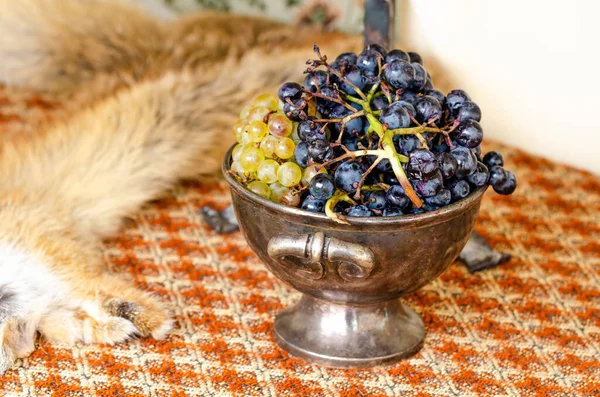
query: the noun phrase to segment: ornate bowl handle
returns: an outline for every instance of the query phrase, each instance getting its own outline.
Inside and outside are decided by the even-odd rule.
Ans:
[[[318,232],[313,235],[309,234],[296,236],[290,235],[285,235],[274,237],[268,243],[268,255],[282,266],[290,267],[300,275],[315,280],[323,278],[328,270],[337,272],[340,277],[348,282],[367,279],[375,266],[375,256],[371,250],[359,244],[346,242],[335,238],[326,237],[323,233]]]

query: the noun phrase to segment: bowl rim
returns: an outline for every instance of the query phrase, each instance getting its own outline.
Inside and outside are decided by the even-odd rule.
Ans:
[[[459,215],[466,209],[479,202],[481,198],[488,188],[488,185],[484,185],[473,192],[466,198],[434,211],[417,214],[398,216],[358,217],[346,216],[352,225],[377,226],[384,226],[389,225],[400,226],[435,223],[444,221]],[[237,143],[231,146],[227,151],[222,162],[222,172],[230,187],[247,200],[254,202],[274,211],[307,219],[312,219],[337,225],[342,226],[331,219],[322,213],[316,213],[298,208],[280,204],[264,198],[248,190],[229,173],[231,161],[231,154]]]

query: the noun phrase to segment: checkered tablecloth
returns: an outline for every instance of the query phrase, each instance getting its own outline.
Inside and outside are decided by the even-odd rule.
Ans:
[[[223,209],[231,200],[223,182],[181,185],[167,199],[148,205],[119,235],[105,243],[104,257],[116,273],[135,279],[138,285],[156,293],[171,309],[177,324],[171,336],[165,341],[139,340],[113,346],[77,346],[71,349],[42,342],[36,353],[0,378],[0,396],[311,396],[528,396],[600,396],[600,177],[520,152],[515,149],[488,142],[486,150],[499,148],[521,183],[514,196],[504,197],[487,192],[476,228],[496,248],[513,254],[511,263],[473,275],[456,262],[436,280],[405,300],[423,316],[428,334],[422,351],[412,358],[392,366],[366,370],[338,370],[309,365],[284,353],[274,344],[271,332],[274,315],[300,296],[271,275],[252,252],[239,232],[226,236],[215,235],[203,222],[197,208],[209,204]],[[6,139],[15,134],[26,134],[61,114],[61,105],[31,92],[0,88],[0,134]]]

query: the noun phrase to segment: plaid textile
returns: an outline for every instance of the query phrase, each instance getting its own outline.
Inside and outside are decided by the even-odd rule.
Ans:
[[[396,365],[368,370],[338,370],[309,365],[280,351],[273,342],[271,331],[274,315],[300,296],[271,275],[249,249],[240,233],[218,237],[203,222],[197,208],[209,204],[222,208],[230,202],[224,183],[182,185],[167,199],[149,205],[115,238],[106,242],[104,256],[115,272],[135,279],[139,286],[154,292],[172,309],[177,325],[167,341],[141,340],[113,346],[80,346],[65,348],[43,342],[33,355],[0,378],[0,396],[334,396],[556,396],[600,396],[600,177],[488,142],[486,149],[500,148],[505,155],[509,167],[518,175],[520,186],[515,195],[505,198],[490,192],[485,198],[476,228],[495,248],[512,253],[513,261],[498,268],[471,275],[460,262],[452,265],[441,277],[405,300],[424,317],[427,333],[424,348],[414,357]],[[60,112],[60,107],[33,93],[0,88],[0,131],[4,135],[29,131],[31,126]]]

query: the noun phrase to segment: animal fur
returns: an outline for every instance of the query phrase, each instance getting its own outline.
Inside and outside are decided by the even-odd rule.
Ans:
[[[259,93],[274,92],[283,81],[300,79],[305,59],[310,58],[313,41],[331,54],[358,49],[360,38],[340,34],[303,31],[261,19],[205,12],[168,22],[158,21],[133,8],[106,0],[0,0],[0,81],[6,84],[25,86],[52,93],[69,103],[70,118],[33,135],[2,142],[0,148],[0,374],[11,367],[15,359],[31,354],[37,332],[52,343],[118,343],[134,336],[161,338],[168,336],[172,323],[166,309],[157,299],[107,270],[100,253],[102,239],[117,232],[124,217],[133,215],[146,202],[157,198],[181,179],[216,173],[223,154],[232,141],[231,128],[240,109]]]

